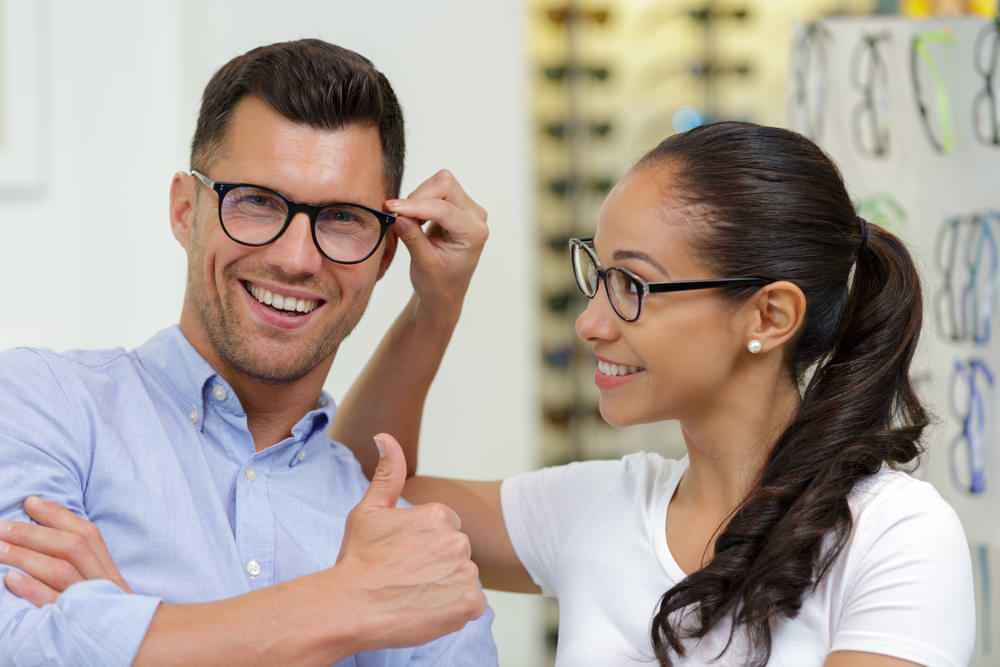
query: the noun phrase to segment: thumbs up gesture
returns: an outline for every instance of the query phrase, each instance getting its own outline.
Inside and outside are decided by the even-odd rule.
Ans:
[[[355,637],[363,641],[358,650],[419,645],[458,630],[484,613],[486,601],[478,579],[478,569],[471,559],[471,547],[468,537],[461,532],[459,516],[445,505],[435,503],[405,508],[396,507],[406,479],[406,460],[399,443],[390,436],[382,434],[375,438],[380,454],[379,463],[367,493],[348,516],[340,553],[335,567],[359,624]]]

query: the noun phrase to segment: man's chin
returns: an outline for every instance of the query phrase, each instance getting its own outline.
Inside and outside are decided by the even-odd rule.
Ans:
[[[227,363],[241,374],[254,381],[267,384],[282,385],[293,384],[310,373],[319,364],[311,364],[307,362],[296,362],[281,364],[277,364],[258,358],[240,358],[240,355],[236,355],[237,358],[226,359]]]

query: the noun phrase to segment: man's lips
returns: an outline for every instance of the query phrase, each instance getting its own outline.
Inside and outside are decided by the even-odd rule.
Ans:
[[[251,312],[255,319],[269,326],[288,331],[300,329],[304,327],[313,319],[326,303],[324,300],[314,298],[300,291],[288,290],[272,290],[258,283],[247,281],[241,281],[242,289]],[[311,298],[299,298],[300,294]]]
[[[282,312],[307,314],[322,306],[326,302],[321,297],[304,291],[273,286],[269,284],[246,280],[241,282],[245,290],[260,303],[273,309]]]

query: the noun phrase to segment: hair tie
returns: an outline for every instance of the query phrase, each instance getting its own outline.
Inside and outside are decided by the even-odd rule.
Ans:
[[[857,252],[857,256],[860,257],[863,252],[868,248],[870,236],[869,223],[862,217],[858,216],[857,219],[860,229],[861,240]]]

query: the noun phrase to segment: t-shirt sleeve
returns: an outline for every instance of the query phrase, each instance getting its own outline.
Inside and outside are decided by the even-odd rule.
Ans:
[[[547,595],[557,595],[558,587],[557,579],[562,549],[596,503],[608,492],[623,466],[622,460],[579,462],[540,470],[515,476],[504,481],[501,488],[501,502],[505,524],[516,554],[535,583]]]
[[[841,617],[834,636],[832,651],[859,651],[886,655],[932,667],[966,667],[972,658],[975,638],[975,601],[971,559],[967,540],[957,514],[928,484],[909,484],[888,497],[864,524],[859,520],[856,544],[862,548],[858,564],[852,570]]]

